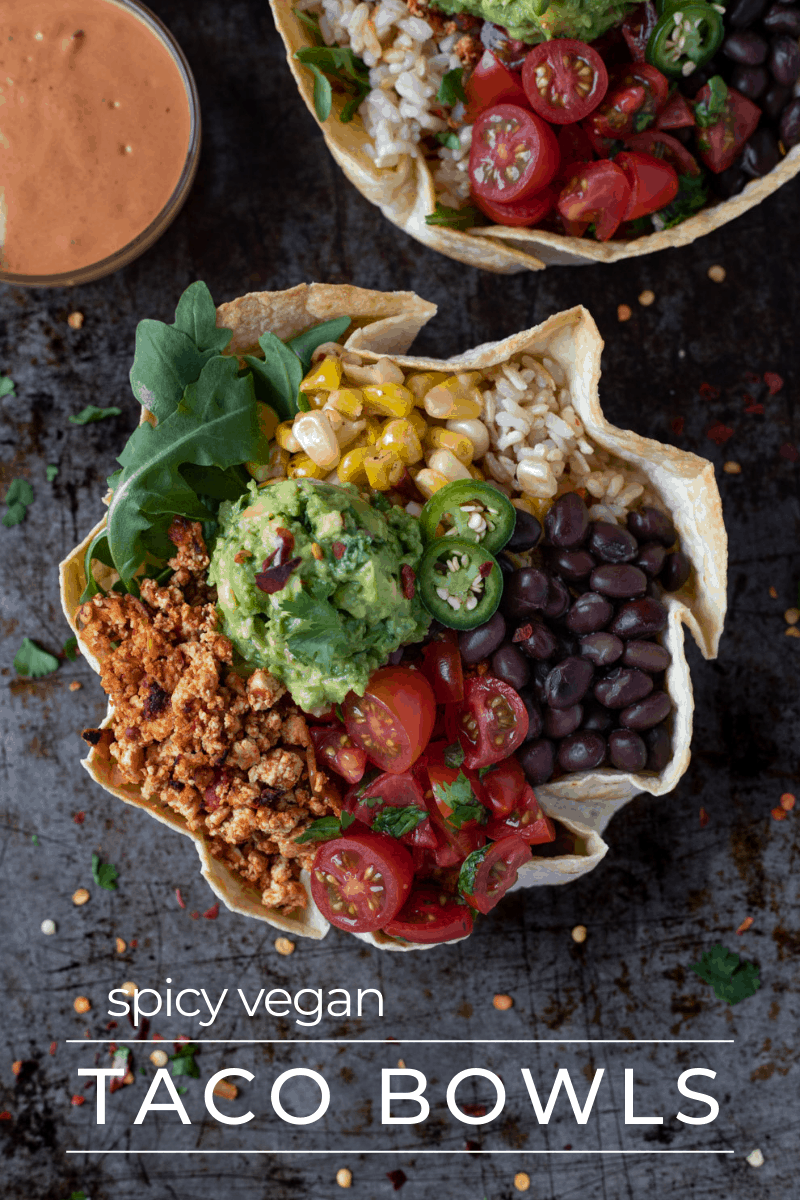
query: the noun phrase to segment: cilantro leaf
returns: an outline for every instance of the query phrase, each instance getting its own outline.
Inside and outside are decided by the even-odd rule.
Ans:
[[[708,187],[706,178],[702,173],[695,176],[680,174],[679,179],[679,189],[674,199],[666,206],[653,215],[652,223],[660,229],[669,229],[679,224],[704,207],[708,197]]]
[[[635,132],[643,132],[651,126],[655,120],[655,114],[641,112],[634,115],[633,123]]]
[[[339,611],[323,598],[316,599],[302,590],[295,596],[283,598],[280,606],[289,619],[286,623],[287,636],[286,643],[289,652],[305,662],[312,662],[328,675],[333,673],[335,663],[349,656],[352,648]]]
[[[19,525],[25,518],[27,510],[25,506],[18,503],[9,505],[2,519],[2,523],[4,527],[9,528]]]
[[[308,68],[314,76],[314,86],[313,99],[315,113],[319,121],[325,122],[331,113],[333,92],[330,81],[323,73],[318,66],[313,63],[306,63]]]
[[[122,410],[118,407],[112,406],[106,408],[102,408],[92,405],[87,405],[79,414],[72,414],[67,418],[70,424],[82,426],[91,423],[114,417],[121,415]]]
[[[375,816],[371,827],[374,832],[386,833],[394,837],[399,838],[411,832],[426,819],[428,815],[426,811],[414,805],[400,807],[386,806]]]
[[[26,481],[15,477],[11,482],[5,497],[7,509],[2,519],[2,524],[8,528],[18,525],[24,520],[28,507],[33,502],[34,494],[30,484]]]
[[[444,75],[436,96],[437,100],[441,103],[452,107],[459,102],[466,103],[467,98],[463,85],[463,68],[455,68]]]
[[[452,784],[440,783],[434,784],[433,789],[435,797],[452,810],[446,819],[453,828],[460,829],[471,820],[477,820],[481,825],[487,821],[487,811],[476,797],[469,781],[463,771],[460,771],[456,779]]]
[[[433,213],[426,215],[425,220],[427,225],[441,226],[463,231],[473,226],[477,220],[478,212],[475,208],[467,207],[458,209],[445,206],[437,201]]]
[[[332,80],[350,95],[340,114],[341,123],[349,123],[360,105],[371,90],[369,71],[364,62],[348,47],[330,46],[303,47],[295,52],[294,58],[313,72],[315,78],[314,101],[317,118],[323,123],[331,113],[331,89],[328,80]],[[319,85],[321,79],[326,77],[327,89],[322,89]]]
[[[54,482],[59,472],[59,467],[54,464],[48,464],[46,467],[46,481],[50,483]]]
[[[68,661],[72,662],[76,661],[79,655],[78,643],[77,638],[73,636],[68,639],[64,644],[62,651],[63,655]]]
[[[312,356],[315,350],[321,345],[327,342],[338,342],[352,323],[350,317],[343,317],[330,320],[312,327],[290,340],[286,345],[300,358],[303,368],[306,372],[310,369]]]
[[[0,399],[8,395],[13,395],[15,391],[15,382],[9,377],[4,375],[0,375]]]
[[[477,873],[492,843],[490,843],[473,851],[463,862],[459,872],[457,884],[459,892],[466,896],[474,895]]]
[[[177,1077],[185,1076],[195,1078],[200,1078],[200,1071],[194,1057],[197,1052],[197,1046],[192,1043],[186,1043],[172,1056],[170,1057],[172,1076]]]
[[[716,125],[720,119],[726,107],[728,96],[728,88],[721,76],[715,74],[708,82],[709,96],[694,106],[694,114],[697,125],[702,128],[706,128]]]
[[[315,45],[322,45],[323,41],[319,25],[319,15],[307,12],[297,9],[292,9],[293,13],[310,34]]]
[[[302,834],[292,840],[297,844],[303,844],[318,841],[326,841],[340,836],[343,828],[347,828],[354,819],[351,814],[343,813],[341,818],[350,817],[346,825],[335,816],[327,816],[313,821]]]
[[[99,886],[106,890],[116,890],[117,886],[118,870],[113,864],[102,862],[98,854],[93,852],[91,862],[92,876],[95,883]]]
[[[458,150],[461,146],[459,135],[453,130],[448,130],[436,133],[434,139],[447,148],[454,150]]]
[[[44,650],[29,638],[25,637],[13,661],[14,668],[19,675],[32,678],[38,678],[49,675],[58,669],[59,661],[55,656]]]
[[[711,985],[717,997],[732,1005],[755,994],[760,986],[759,969],[755,964],[742,960],[739,955],[728,950],[722,944],[718,944],[702,954],[699,962],[690,964],[690,968],[705,982]]]

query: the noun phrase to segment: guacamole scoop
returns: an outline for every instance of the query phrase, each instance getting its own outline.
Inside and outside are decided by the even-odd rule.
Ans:
[[[310,712],[342,701],[350,690],[362,695],[370,676],[401,645],[422,639],[431,621],[416,592],[409,598],[411,575],[403,581],[403,566],[415,571],[423,550],[417,520],[379,497],[373,506],[362,499],[353,486],[342,487],[308,479],[294,479],[260,488],[253,482],[244,498],[220,505],[219,531],[212,554],[208,579],[217,586],[223,630],[248,666],[262,667],[286,685],[297,705]]]
[[[545,0],[434,0],[434,7],[447,13],[467,12],[506,29],[512,38],[534,44],[556,37],[574,38],[586,42],[591,42],[620,22],[635,5],[635,1],[613,0],[553,0],[549,3]]]

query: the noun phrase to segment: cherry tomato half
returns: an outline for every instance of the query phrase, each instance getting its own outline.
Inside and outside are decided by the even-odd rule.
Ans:
[[[383,771],[398,774],[407,771],[420,755],[429,741],[436,717],[436,704],[431,686],[421,672],[400,666],[392,666],[379,669],[370,679],[363,698],[350,691],[344,702],[343,711],[347,731],[354,743],[365,751],[369,759]]]
[[[561,127],[558,132],[558,140],[561,157],[557,180],[566,182],[574,172],[575,164],[593,161],[595,156],[591,142],[585,128],[576,124]]]
[[[532,108],[547,121],[559,125],[572,123],[580,120],[594,110],[602,101],[608,86],[608,75],[606,67],[598,52],[582,41],[559,38],[536,45],[527,55],[522,73],[522,83]]]
[[[403,908],[383,929],[386,934],[409,942],[425,944],[437,944],[456,940],[467,936],[472,932],[473,924],[472,910],[461,900],[433,884],[416,885]]]
[[[645,103],[646,95],[644,87],[637,85],[614,88],[607,93],[604,101],[587,119],[585,125],[595,151],[605,158],[611,150],[607,142],[625,137],[634,130],[634,119]]]
[[[425,769],[430,792],[424,793],[430,806],[431,796],[440,816],[451,830],[473,828],[486,821],[486,814],[483,809],[484,791],[477,774],[463,764],[457,767],[448,767],[445,757],[447,743],[440,743],[429,746],[425,759]]]
[[[613,87],[623,89],[641,87],[645,94],[644,100],[634,119],[634,129],[637,124],[644,125],[644,119],[650,117],[653,121],[656,115],[667,101],[669,90],[669,81],[656,67],[644,62],[634,62],[614,68],[611,75]]]
[[[630,204],[631,188],[624,171],[610,160],[602,159],[577,168],[575,173],[559,195],[558,209],[565,221],[583,224],[584,228],[592,221],[595,225],[595,235],[598,241],[606,241],[616,232]]]
[[[481,782],[485,796],[485,803],[493,819],[503,818],[513,811],[527,785],[527,779],[518,761],[513,756],[503,760],[484,773]]]
[[[631,201],[623,220],[632,221],[657,211],[669,204],[676,197],[679,187],[678,176],[673,167],[664,161],[638,151],[621,151],[613,161],[624,171],[631,187]]]
[[[629,13],[622,25],[622,33],[632,58],[636,62],[644,62],[647,44],[659,18],[655,5],[648,0]]]
[[[504,204],[494,203],[476,195],[472,196],[476,205],[492,220],[497,224],[520,227],[536,225],[551,211],[556,202],[557,192],[553,187],[549,186],[514,203]]]
[[[338,723],[334,725],[313,725],[308,728],[314,747],[316,758],[321,768],[332,770],[341,776],[349,783],[356,783],[363,778],[367,759],[364,750],[354,744],[344,727]]]
[[[483,913],[489,913],[516,880],[519,868],[532,857],[530,847],[521,837],[513,836],[491,843],[473,852],[464,863],[459,874],[459,890],[472,907]]]
[[[685,174],[696,178],[700,173],[700,168],[694,156],[678,140],[667,133],[656,130],[649,130],[642,133],[633,135],[625,139],[625,149],[643,152],[668,163],[675,169],[678,175]]]
[[[734,162],[755,130],[762,111],[747,98],[735,89],[728,87],[727,95],[721,115],[715,124],[709,127],[698,127],[695,134],[698,152],[704,163],[715,173],[722,173]],[[707,83],[696,95],[694,104],[707,103],[712,91]]]
[[[486,836],[494,842],[513,836],[519,836],[528,844],[548,843],[554,840],[556,835],[556,828],[552,820],[543,813],[532,787],[526,784],[512,811],[505,816],[488,822],[485,828]]]
[[[437,839],[428,814],[422,787],[412,773],[408,772],[399,775],[386,773],[370,777],[349,790],[344,797],[343,809],[353,815],[356,820],[377,832],[387,833],[412,846],[417,845],[435,849],[437,845]]]
[[[694,114],[683,95],[676,90],[668,99],[658,114],[655,125],[657,130],[665,130],[689,127],[695,124]]]
[[[498,762],[512,754],[523,743],[528,731],[528,715],[523,701],[514,689],[499,679],[488,675],[469,677],[465,684],[465,701],[459,713],[451,713],[448,735],[460,741],[465,755],[463,767],[473,771]]]
[[[456,640],[447,639],[429,642],[423,649],[422,661],[420,669],[430,684],[437,704],[446,704],[459,702],[463,699],[464,685],[461,658]]]
[[[500,103],[512,103],[527,108],[528,100],[518,73],[513,72],[494,55],[488,48],[463,86],[468,102],[464,118],[467,123],[473,123],[484,110]]]
[[[397,914],[410,894],[414,876],[413,863],[410,853],[395,839],[387,835],[371,833],[353,833],[322,844],[316,854],[311,872],[311,889],[313,898],[323,916],[337,927],[354,932],[370,932],[381,928]]]
[[[545,187],[555,175],[559,160],[558,144],[551,128],[538,116],[517,105],[504,103],[497,105],[481,114],[473,128],[469,167],[471,187],[474,194],[491,202],[508,203],[519,200]]]

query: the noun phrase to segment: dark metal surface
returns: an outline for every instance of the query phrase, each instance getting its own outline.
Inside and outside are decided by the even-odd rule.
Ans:
[[[69,292],[0,290],[0,368],[16,380],[16,394],[1,401],[2,479],[28,478],[37,496],[24,524],[0,531],[2,583],[3,933],[0,1092],[3,1197],[64,1200],[81,1188],[92,1200],[332,1198],[339,1166],[353,1170],[352,1195],[374,1199],[395,1194],[386,1172],[403,1168],[402,1200],[509,1198],[516,1170],[529,1172],[535,1199],[675,1197],[788,1200],[798,1192],[798,810],[780,824],[769,816],[781,793],[798,789],[797,640],[786,636],[782,612],[796,602],[799,573],[795,395],[800,369],[796,332],[797,180],[752,213],[691,247],[609,268],[563,269],[505,278],[482,274],[433,255],[398,233],[344,181],[295,93],[264,3],[166,0],[153,5],[183,43],[204,102],[205,143],[198,181],[185,209],[161,243],[118,276]],[[417,348],[443,356],[507,334],[581,301],[591,309],[606,339],[601,397],[610,420],[711,457],[717,465],[731,544],[730,614],[718,662],[707,664],[691,650],[697,708],[692,766],[672,796],[635,800],[608,828],[611,851],[596,872],[570,886],[513,895],[462,945],[421,954],[383,955],[334,930],[322,943],[300,942],[291,958],[276,955],[274,931],[223,910],[216,921],[191,918],[212,903],[191,844],[104,794],[81,770],[79,729],[102,718],[105,703],[93,674],[80,661],[39,682],[18,681],[10,664],[23,635],[57,651],[67,635],[58,604],[56,564],[99,516],[103,480],[137,415],[126,383],[136,321],[145,315],[169,319],[180,291],[195,278],[206,279],[216,299],[316,279],[387,289],[411,288],[440,306]],[[131,1125],[153,1071],[146,1046],[135,1050],[136,1083],[109,1097],[107,1125],[95,1126],[93,1091],[81,1108],[70,1104],[96,1048],[65,1045],[66,1038],[107,1037],[107,992],[127,980],[162,989],[182,986],[229,991],[221,1016],[206,1032],[192,1019],[156,1017],[149,1034],[274,1039],[308,1037],[477,1039],[473,1045],[204,1047],[185,1097],[194,1125],[157,1113],[136,1129]],[[359,988],[382,991],[385,1016],[324,1020],[312,1027],[243,1011],[235,989],[252,999],[260,988]],[[278,1072],[298,1064],[321,1070],[331,1084],[332,1110],[318,1126],[286,1126],[271,1114],[269,1090]],[[499,1120],[475,1129],[458,1124],[443,1103],[447,1081],[467,1065],[499,1071],[509,1094]],[[729,1009],[687,967],[718,940],[760,964],[763,984],[757,996]],[[430,1120],[404,1129],[380,1126],[379,1071],[400,1059],[429,1076]],[[526,1065],[546,1095],[558,1067],[569,1066],[583,1099],[594,1067],[607,1068],[593,1118],[580,1128],[563,1097],[548,1127],[539,1129],[519,1072]],[[695,1128],[678,1123],[677,1074],[699,1064],[713,1067],[722,1111],[715,1124]],[[224,1065],[247,1067],[257,1076],[227,1110],[256,1114],[247,1126],[221,1127],[203,1112],[203,1082]],[[337,1149],[333,1156],[67,1156],[67,1150],[86,1149]],[[495,1039],[734,1038],[730,1046],[489,1045]],[[524,1150],[729,1148],[735,1155],[532,1156]],[[623,1126],[623,1070],[635,1067],[638,1113],[663,1113],[661,1127]],[[122,417],[79,429],[66,420],[88,403],[123,407]],[[119,890],[103,891],[90,881],[93,850],[119,866]],[[774,398],[745,379],[767,369],[787,381]],[[426,1149],[464,1150],[465,1140],[503,1155],[424,1155]],[[466,1084],[459,1101],[491,1104],[491,1094]],[[720,448],[706,434],[719,421],[734,431]],[[508,1013],[492,1008],[497,991],[515,998]],[[711,263],[727,269],[724,285],[708,281]],[[743,1157],[760,1146],[766,1162],[756,1170]],[[92,891],[84,908],[70,902],[79,885]],[[78,994],[93,1002],[86,1017],[72,1011]],[[579,921],[590,931],[581,947],[569,935]],[[652,308],[636,303],[644,287],[657,294]],[[86,317],[81,331],[66,325],[72,310]],[[699,393],[703,381],[722,389],[716,400]],[[55,937],[39,933],[48,916],[59,924]],[[634,310],[627,324],[616,320],[619,302]],[[47,463],[60,466],[55,484],[44,482]],[[722,474],[725,460],[740,462],[741,475]],[[748,914],[755,923],[742,938],[734,932]]]

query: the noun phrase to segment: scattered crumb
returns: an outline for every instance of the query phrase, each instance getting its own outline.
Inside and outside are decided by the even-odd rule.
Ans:
[[[713,265],[708,268],[707,275],[710,280],[717,283],[723,283],[726,277],[726,269],[720,265]]]
[[[682,359],[686,357],[686,353],[685,349],[679,349],[678,352],[678,359]]]
[[[57,1048],[57,1042],[53,1040],[50,1044],[49,1051],[50,1056],[55,1056]]]
[[[747,916],[742,922],[735,932],[740,935],[747,931],[754,923],[754,918]]]
[[[139,989],[135,983],[131,981],[126,981],[121,986],[121,990],[126,996],[133,997]]]
[[[72,897],[73,904],[77,906],[81,906],[88,902],[90,898],[90,894],[88,890],[84,888],[80,888],[75,891]]]
[[[86,1097],[80,1094],[74,1094],[71,1098],[71,1106],[80,1106],[85,1103]]]
[[[573,941],[580,944],[586,941],[588,929],[583,925],[577,925],[572,929],[571,934]]]
[[[352,1185],[352,1172],[347,1168],[340,1168],[336,1174],[336,1181],[339,1186],[343,1188],[350,1188]]]
[[[800,609],[795,607],[791,607],[784,612],[784,619],[788,625],[797,625],[800,620]]]
[[[71,312],[66,320],[70,328],[78,330],[82,328],[84,323],[84,314],[78,311]]]
[[[529,1190],[531,1183],[529,1175],[524,1172],[517,1172],[514,1177],[514,1186],[517,1191],[524,1192]]]
[[[785,793],[781,795],[779,802],[782,808],[788,811],[790,811],[795,807],[796,799],[794,795],[790,793]]]
[[[74,1010],[81,1015],[88,1012],[91,1010],[91,1002],[86,996],[77,996],[73,1003]]]
[[[72,681],[69,685],[69,692],[76,692],[82,688],[82,683],[78,681]]]
[[[118,954],[123,954],[127,948],[126,942],[122,938],[118,937],[115,939],[116,950]]]
[[[229,1100],[235,1100],[238,1095],[238,1089],[236,1085],[225,1080],[218,1081],[213,1090],[213,1094],[222,1098]]]
[[[760,1167],[764,1162],[764,1157],[762,1152],[758,1147],[749,1153],[746,1157],[746,1161],[753,1167]]]
[[[783,807],[777,806],[771,809],[771,816],[777,821],[785,820],[787,816],[786,810]]]
[[[639,294],[638,299],[639,304],[644,307],[648,307],[654,303],[656,297],[654,292],[649,289],[645,289]]]
[[[403,1059],[399,1059],[397,1063],[397,1067],[400,1069],[405,1069],[406,1067],[405,1061]]]
[[[56,933],[56,923],[51,919],[46,919],[42,921],[40,928],[42,933],[48,936],[52,935]]]
[[[295,943],[285,937],[278,937],[274,943],[276,952],[284,957],[292,954],[296,947]]]
[[[788,626],[785,631],[786,635],[791,637],[800,638],[800,630],[795,626]]]
[[[12,1063],[12,1072],[14,1076],[18,1076],[21,1072],[23,1063],[22,1064],[22,1060],[17,1060]]]
[[[493,999],[493,1004],[494,1008],[500,1011],[508,1011],[513,1005],[513,1000],[511,996],[507,994],[496,994]]]
[[[706,809],[701,805],[699,812],[699,819],[700,827],[703,828],[707,826],[709,822],[710,818],[708,813]]]
[[[770,586],[769,590],[769,594],[771,598],[776,599],[778,595],[777,591],[774,586]]]
[[[160,1068],[165,1067],[169,1060],[167,1053],[164,1050],[156,1049],[149,1056],[151,1062],[155,1067]]]
[[[742,470],[741,464],[735,461],[731,460],[724,463],[723,467],[723,471],[728,474],[733,475],[741,474]]]
[[[629,305],[625,304],[620,304],[617,308],[617,317],[620,322],[626,322],[632,317],[632,311]]]
[[[85,812],[79,811],[74,814],[72,819],[75,823],[79,825],[83,824],[85,817]]]

